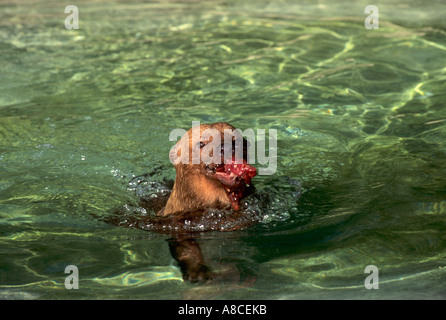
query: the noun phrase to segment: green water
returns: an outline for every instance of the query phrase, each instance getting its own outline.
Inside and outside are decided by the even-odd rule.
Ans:
[[[294,299],[317,298],[375,299],[390,298],[445,298],[446,262],[446,44],[445,5],[440,1],[423,2],[415,1],[375,3],[380,11],[379,29],[366,30],[364,9],[368,2],[288,1],[228,1],[140,3],[136,1],[79,1],[79,30],[65,30],[65,5],[57,1],[0,2],[0,299],[181,299],[192,298],[235,299]],[[135,176],[157,170],[157,177],[174,178],[174,170],[168,159],[170,130],[177,128],[188,129],[193,121],[209,122],[226,121],[241,129],[278,129],[277,170],[274,176],[260,176],[252,180],[260,190],[276,190],[277,202],[287,201],[285,177],[299,180],[303,189],[295,211],[277,210],[266,222],[243,231],[205,234],[197,239],[207,262],[215,270],[247,270],[244,277],[199,284],[183,283],[180,270],[169,252],[166,235],[105,224],[96,217],[109,215],[115,208],[138,199],[128,182]],[[79,269],[79,290],[65,290],[65,266],[76,265]],[[366,265],[376,265],[379,270],[379,289],[367,290],[364,286]]]

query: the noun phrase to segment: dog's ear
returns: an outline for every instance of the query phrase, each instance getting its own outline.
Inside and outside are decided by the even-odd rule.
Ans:
[[[190,163],[190,157],[189,153],[190,149],[189,142],[189,135],[186,131],[186,133],[170,150],[169,154],[169,158],[171,162],[175,167],[181,163],[186,164]]]

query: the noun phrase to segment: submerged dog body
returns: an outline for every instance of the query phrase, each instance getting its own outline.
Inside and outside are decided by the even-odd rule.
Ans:
[[[212,124],[202,124],[189,130],[176,144],[171,150],[170,158],[176,168],[176,176],[172,192],[164,208],[158,212],[157,216],[167,217],[186,212],[191,212],[205,208],[214,208],[231,207],[237,211],[240,199],[248,194],[252,179],[256,174],[256,169],[247,163],[247,141],[240,136],[234,127],[227,123],[221,122]]]

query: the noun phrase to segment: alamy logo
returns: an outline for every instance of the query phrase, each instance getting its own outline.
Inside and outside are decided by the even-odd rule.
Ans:
[[[65,22],[65,28],[68,29],[79,29],[79,11],[77,6],[73,5],[69,5],[65,7],[65,13],[71,13],[66,17]]]
[[[364,273],[370,273],[370,275],[366,277],[364,284],[366,289],[379,289],[379,273],[378,268],[374,265],[369,265],[365,267]]]
[[[65,269],[64,273],[69,274],[71,274],[65,278],[65,288],[69,290],[74,289],[79,289],[79,271],[76,265],[68,265]]]
[[[378,7],[374,5],[367,5],[365,9],[364,13],[370,14],[366,18],[364,22],[366,29],[379,29],[379,14]]]
[[[169,141],[175,141],[180,137],[181,139],[171,148],[169,157],[172,164],[199,164],[201,161],[206,164],[212,163],[217,164],[222,163],[222,155],[225,163],[232,160],[234,154],[235,164],[239,164],[243,162],[243,139],[247,139],[248,145],[246,152],[247,154],[247,163],[252,164],[269,165],[266,167],[258,167],[258,175],[271,175],[275,173],[277,168],[277,129],[269,129],[269,133],[268,156],[266,156],[266,134],[265,129],[257,129],[257,133],[252,129],[248,128],[242,132],[240,129],[224,129],[224,136],[223,141],[219,131],[215,129],[205,129],[200,133],[200,121],[192,121],[191,138],[185,129],[176,129],[172,130],[169,136]],[[202,140],[210,141],[201,151],[197,150]],[[191,141],[192,148],[189,146]]]

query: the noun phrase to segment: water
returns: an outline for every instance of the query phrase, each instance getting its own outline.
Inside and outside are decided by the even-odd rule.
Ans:
[[[64,6],[56,1],[42,1],[25,4],[18,2],[0,2],[0,244],[0,298],[5,299],[113,299],[181,299],[185,298],[260,299],[340,298],[353,299],[413,298],[445,298],[446,260],[446,107],[446,49],[445,6],[441,1],[421,2],[416,1],[376,3],[380,11],[379,30],[366,30],[364,24],[366,3],[259,1],[255,7],[249,1],[166,3],[79,1],[80,30],[65,30]],[[283,206],[271,210],[268,219],[248,229],[232,232],[209,232],[196,237],[208,265],[227,276],[208,284],[183,283],[181,273],[168,250],[168,236],[135,228],[118,227],[100,221],[119,207],[138,198],[129,183],[135,176],[154,171],[156,179],[175,177],[167,155],[171,146],[168,136],[173,128],[188,129],[193,121],[209,122],[226,121],[241,129],[278,129],[278,164],[275,176],[256,177],[253,181],[259,190],[271,189],[271,209],[275,201]],[[66,290],[64,268],[70,264],[79,267],[79,290]],[[364,286],[366,265],[376,265],[379,270],[379,290],[367,290]],[[300,181],[300,198],[290,197],[295,191],[289,181]]]

